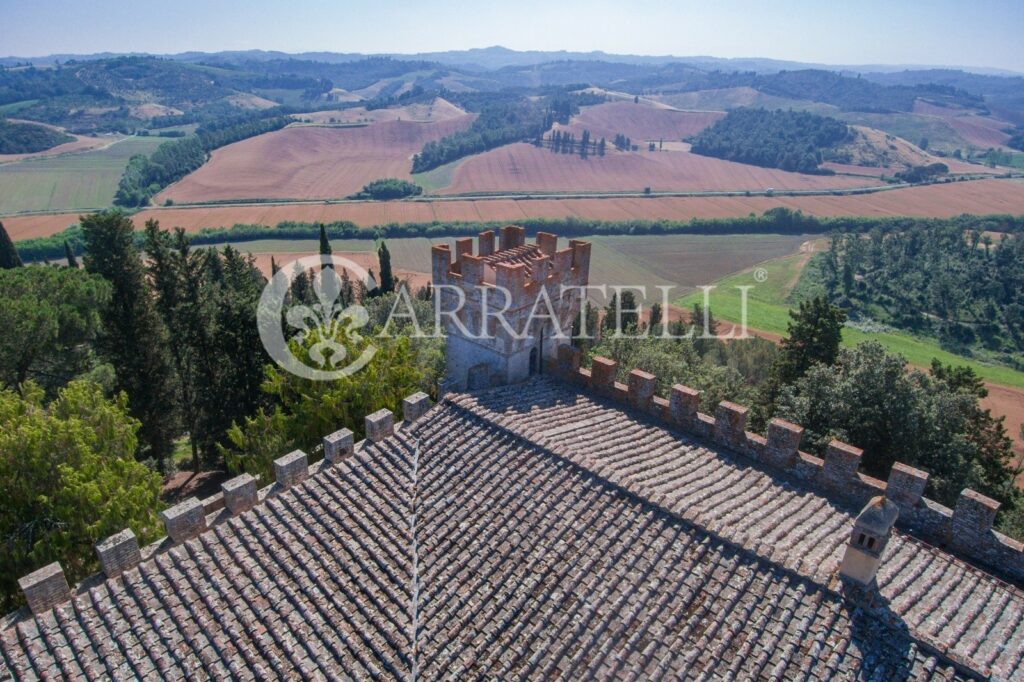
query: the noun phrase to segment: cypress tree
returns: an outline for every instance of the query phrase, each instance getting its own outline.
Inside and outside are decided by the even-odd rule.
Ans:
[[[276,263],[273,254],[271,257],[271,278],[279,272],[280,268]]]
[[[170,344],[167,331],[157,311],[142,259],[134,244],[134,225],[120,210],[95,214],[82,218],[81,226],[86,246],[84,264],[87,271],[101,275],[112,284],[112,298],[102,314],[103,330],[97,341],[98,350],[113,366],[116,372],[115,389],[127,393],[131,414],[140,421],[138,459],[153,459],[162,472],[167,470],[167,462],[173,450],[173,440],[178,434],[177,379],[168,350]]]
[[[395,283],[391,265],[390,253],[387,248],[386,243],[382,241],[378,250],[378,254],[380,270],[380,293],[386,293],[393,292],[395,288]]]
[[[67,266],[71,268],[78,269],[79,265],[76,258],[74,253],[69,244],[66,240],[64,242],[65,256],[67,260]]]
[[[308,273],[296,263],[291,288],[292,301],[296,304],[307,304],[315,301],[315,294],[312,285],[312,281]]]
[[[319,226],[319,251],[321,256],[331,257],[332,249],[327,235],[325,226],[321,223]],[[331,267],[329,259],[328,262],[324,267]]]
[[[5,229],[1,221],[0,223],[0,269],[10,269],[22,266],[22,262],[16,248]]]

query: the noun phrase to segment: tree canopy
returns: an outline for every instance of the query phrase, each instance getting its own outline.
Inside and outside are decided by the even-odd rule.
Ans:
[[[104,278],[78,269],[34,266],[0,271],[0,329],[5,330],[0,336],[0,384],[14,389],[30,378],[51,391],[93,368],[95,359],[91,346],[100,330],[102,314],[111,298],[111,286]]]
[[[13,122],[0,117],[0,154],[25,154],[43,151],[74,140],[75,138],[50,127],[46,126],[20,122]]]
[[[819,166],[829,152],[850,139],[850,132],[847,125],[838,120],[801,111],[753,109],[733,109],[724,117],[692,138],[692,151],[698,154],[765,167],[808,173],[821,173]]]
[[[55,400],[46,405],[42,388],[28,381],[19,391],[0,389],[0,498],[0,535],[4,543],[0,558],[0,584],[4,612],[17,607],[22,598],[16,579],[49,562],[60,561],[70,582],[98,570],[93,544],[127,527],[132,529],[144,545],[162,533],[159,521],[161,476],[135,460],[139,422],[130,416],[124,393],[107,400],[100,385],[75,381],[60,390]]]
[[[930,472],[928,494],[941,503],[952,505],[961,491],[968,487],[1000,500],[1009,512],[1018,502],[1011,469],[1012,449],[1000,419],[995,419],[978,403],[977,382],[968,368],[941,368],[929,374],[916,370],[907,371],[905,357],[887,353],[879,343],[870,341],[851,349],[842,349],[835,365],[815,364],[804,375],[782,391],[776,414],[805,427],[802,448],[821,455],[833,437],[856,445],[864,450],[862,467],[868,474],[885,478],[894,462],[900,461]]]
[[[168,350],[170,346],[167,330],[157,311],[142,259],[134,243],[134,224],[118,210],[86,216],[81,223],[86,243],[85,270],[102,277],[111,284],[111,298],[101,313],[102,327],[96,345],[99,352],[116,370],[116,389],[127,394],[132,415],[140,420],[141,457],[153,459],[164,471],[179,429],[177,405],[175,395],[177,378]]]

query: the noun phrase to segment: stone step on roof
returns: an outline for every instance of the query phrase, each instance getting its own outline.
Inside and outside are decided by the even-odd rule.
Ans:
[[[668,429],[647,417],[581,392],[564,383],[541,379],[517,386],[515,391],[498,390],[451,397],[453,403],[601,475],[715,534],[826,586],[834,580],[856,512],[745,458]],[[886,550],[878,580],[881,594],[922,640],[982,667],[1009,672],[1024,668],[1024,595],[1021,591],[948,554],[897,531]]]

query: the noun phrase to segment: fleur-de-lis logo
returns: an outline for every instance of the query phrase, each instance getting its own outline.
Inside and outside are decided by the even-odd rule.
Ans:
[[[369,323],[369,315],[363,306],[345,300],[341,273],[346,270],[349,278],[363,282],[370,290],[376,287],[368,273],[356,263],[335,255],[322,256],[318,255],[299,259],[282,267],[271,279],[263,291],[258,311],[259,330],[265,349],[274,361],[289,372],[312,380],[332,380],[351,375],[366,366],[378,349],[369,343],[356,357],[350,357],[352,348],[358,348],[365,342],[359,331]],[[316,302],[308,303],[294,302],[288,306],[292,286],[298,275],[314,272],[311,285]],[[309,358],[298,358],[292,350],[285,331],[292,341],[305,350]]]

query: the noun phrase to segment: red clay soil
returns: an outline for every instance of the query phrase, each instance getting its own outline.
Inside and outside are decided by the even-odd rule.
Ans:
[[[635,143],[653,140],[678,141],[698,133],[724,116],[725,112],[711,111],[681,111],[671,108],[655,106],[647,102],[635,104],[631,101],[619,101],[584,107],[578,115],[573,117],[568,126],[558,126],[574,133],[578,138],[584,129],[590,130],[591,139],[605,137],[610,146],[615,134],[623,134]]]
[[[341,198],[356,192],[373,180],[391,177],[410,179],[411,158],[427,142],[468,127],[474,118],[466,114],[457,118],[431,123],[394,120],[347,128],[312,126],[295,126],[247,139],[213,151],[209,162],[159,194],[154,201],[159,205],[169,198],[176,203],[217,201],[227,199],[275,199]]]
[[[273,225],[286,220],[328,222],[347,219],[367,228],[400,219],[421,222],[470,219],[512,221],[530,217],[576,217],[601,220],[646,219],[687,220],[694,217],[727,218],[758,214],[779,205],[817,216],[901,216],[950,217],[965,213],[980,214],[1024,214],[1024,180],[988,179],[984,180],[903,188],[877,193],[851,196],[743,197],[640,197],[542,200],[536,199],[470,200],[427,202],[364,202],[337,204],[298,204],[146,209],[132,217],[139,230],[149,218],[158,219],[165,228],[180,226],[189,231],[197,231],[205,227],[229,227],[237,223]],[[78,221],[77,212],[36,216],[0,217],[12,238],[16,240],[55,234]]]
[[[681,151],[657,151],[621,152],[610,148],[604,157],[594,156],[584,159],[575,154],[560,154],[525,142],[501,147],[469,158],[455,168],[453,184],[443,190],[443,194],[513,191],[595,191],[599,192],[630,191],[639,192],[650,186],[653,191],[699,191],[789,189],[823,189],[860,187],[878,185],[875,180],[847,176],[807,175],[737,163]]]
[[[180,471],[164,479],[161,498],[166,504],[175,504],[193,496],[202,499],[220,492],[220,484],[230,476],[226,473],[221,471],[201,472],[197,474],[191,471]]]
[[[1005,424],[1009,436],[1014,439],[1014,451],[1019,458],[1024,458],[1024,441],[1021,437],[1021,427],[1024,422],[1024,390],[994,384],[986,383],[986,387],[989,391],[989,396],[982,401],[982,405],[991,410],[994,415],[1006,417]],[[1024,474],[1018,478],[1018,484],[1024,487]]]
[[[962,138],[970,144],[984,148],[1004,146],[1009,138],[1007,130],[1013,128],[1013,124],[988,116],[980,115],[972,110],[958,108],[944,107],[919,100],[914,104],[913,113],[921,115],[930,116],[942,119]]]

